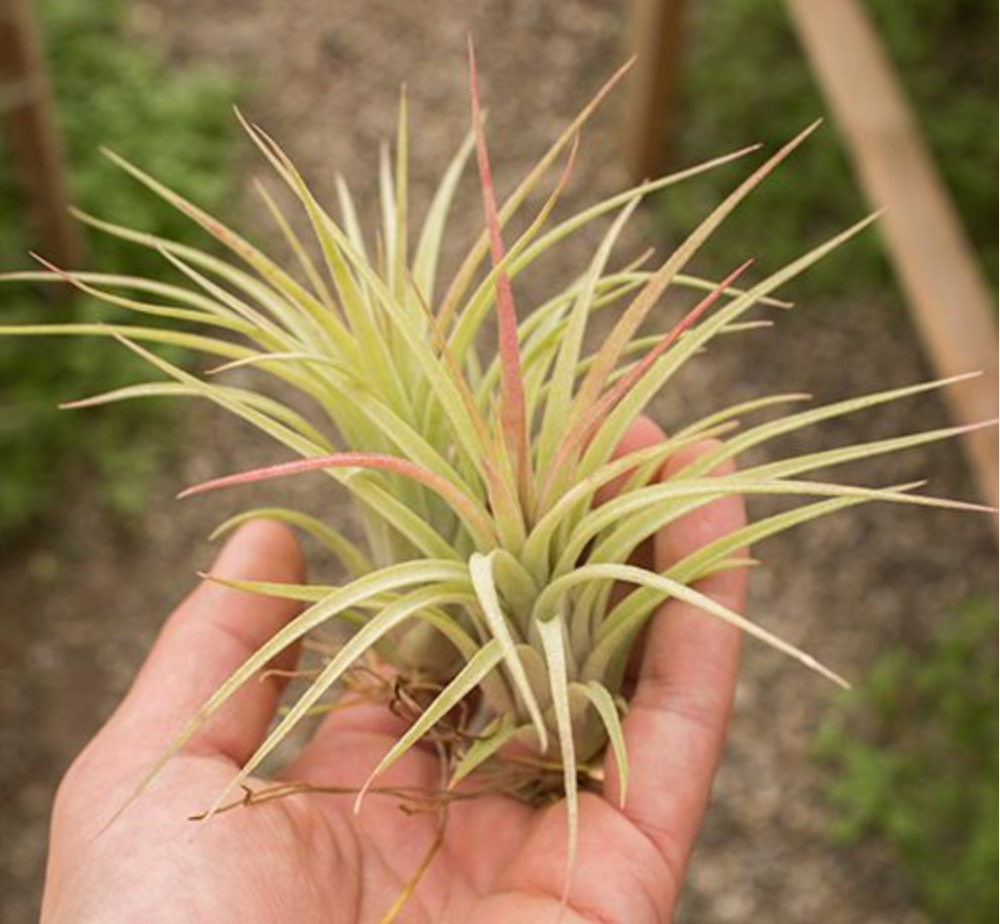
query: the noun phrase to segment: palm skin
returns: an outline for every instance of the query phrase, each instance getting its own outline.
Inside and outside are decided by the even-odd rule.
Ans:
[[[248,685],[167,766],[151,787],[106,829],[105,823],[179,726],[242,660],[296,612],[290,603],[203,584],[172,615],[124,703],[69,770],[56,798],[42,924],[115,924],[131,922],[376,924],[384,918],[434,842],[439,824],[435,814],[405,814],[394,797],[371,793],[357,816],[350,796],[315,793],[294,795],[194,824],[187,816],[212,803],[262,738],[281,692],[277,680]],[[627,804],[619,808],[614,760],[609,760],[605,795],[587,794],[581,798],[579,845],[566,907],[562,903],[566,872],[565,812],[561,803],[539,810],[497,795],[452,804],[443,843],[415,892],[395,919],[401,923],[663,924],[670,919],[711,786],[732,701],[739,647],[738,631],[675,601],[662,608],[650,627],[624,729],[632,768]],[[332,713],[280,778],[326,786],[356,787],[395,741],[400,721],[376,705]],[[278,524],[261,521],[244,527],[223,550],[214,573],[272,581],[300,581],[303,567],[295,539]],[[653,553],[658,569],[743,522],[741,501],[727,498],[706,506],[658,536]],[[385,785],[437,788],[440,772],[436,755],[417,748],[381,779]],[[731,608],[742,607],[745,580],[738,571],[708,577],[700,588]],[[621,452],[658,441],[663,433],[643,419],[626,436]]]

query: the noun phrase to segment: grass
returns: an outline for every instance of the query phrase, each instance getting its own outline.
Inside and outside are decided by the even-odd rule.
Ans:
[[[232,77],[199,69],[169,67],[161,51],[129,38],[126,27],[127,5],[121,0],[89,0],[85,4],[45,0],[35,5],[46,53],[68,165],[72,200],[86,211],[113,216],[134,227],[188,241],[194,237],[189,226],[174,211],[121,182],[97,150],[102,143],[135,156],[171,182],[181,183],[203,202],[222,206],[233,194],[234,130],[228,108],[236,89]],[[0,430],[0,449],[4,476],[0,481],[0,536],[25,525],[54,505],[66,462],[81,463],[98,474],[96,493],[119,511],[138,511],[142,505],[146,481],[176,424],[165,410],[114,408],[83,419],[56,410],[60,401],[139,377],[141,366],[131,355],[106,352],[83,340],[65,340],[48,344],[0,342],[0,398],[5,408]],[[54,320],[97,320],[107,317],[106,309],[90,298],[76,298],[71,304],[47,302],[48,286],[7,284],[3,290],[0,313],[4,323],[46,316]],[[10,170],[0,171],[0,268],[23,268],[33,243],[24,225]],[[163,276],[162,262],[145,250],[106,235],[86,234],[87,259],[113,272]],[[6,160],[0,145],[0,164]]]
[[[831,833],[836,842],[848,848],[867,835],[884,839],[898,855],[922,906],[933,920],[991,924],[996,913],[998,848],[996,821],[998,807],[996,602],[980,599],[968,602],[957,615],[923,650],[895,649],[879,659],[857,696],[841,701],[816,740],[817,753],[837,772],[828,794],[838,816]]]

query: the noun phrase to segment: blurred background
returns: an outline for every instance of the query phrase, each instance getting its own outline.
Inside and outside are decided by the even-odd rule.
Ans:
[[[29,249],[107,272],[170,275],[155,254],[104,235],[47,224],[61,193],[86,212],[174,239],[205,245],[191,225],[133,183],[97,152],[107,144],[207,209],[223,213],[263,243],[282,252],[250,186],[265,171],[234,123],[234,102],[279,139],[322,197],[333,198],[335,170],[345,173],[371,226],[379,142],[392,136],[399,85],[409,85],[415,208],[418,212],[468,124],[464,44],[468,29],[477,39],[497,184],[502,196],[633,47],[645,55],[627,85],[608,101],[585,134],[575,175],[561,208],[573,211],[645,174],[688,165],[758,140],[773,148],[829,109],[838,86],[800,20],[805,3],[751,0],[610,4],[595,0],[417,0],[404,4],[381,0],[0,0],[0,272],[30,268]],[[750,615],[852,678],[858,689],[845,698],[763,646],[747,645],[730,743],[683,899],[682,922],[986,922],[997,907],[996,546],[990,519],[928,510],[863,507],[764,545]],[[206,535],[246,496],[175,502],[177,489],[204,478],[277,458],[256,434],[204,407],[140,403],[87,411],[58,411],[57,403],[143,379],[145,373],[122,348],[96,340],[0,341],[0,924],[30,921],[37,912],[51,798],[66,765],[114,708],[164,617],[212,558]],[[784,293],[799,305],[772,330],[722,340],[653,409],[666,426],[766,392],[805,390],[826,401],[932,377],[936,346],[916,324],[914,284],[899,284],[899,259],[873,231],[834,255]],[[996,278],[996,6],[979,0],[867,0],[883,59],[902,88],[961,224],[966,272]],[[872,137],[891,142],[875,91],[859,137],[841,110],[727,224],[701,259],[701,271],[718,275],[753,255],[763,276],[882,203],[857,182]],[[648,203],[624,250],[669,249],[743,176],[747,167],[734,164]],[[890,484],[928,476],[934,494],[974,499],[983,493],[984,474],[951,442],[869,462],[844,473],[864,484]],[[950,410],[934,393],[797,435],[779,449],[803,450],[947,425]],[[104,318],[106,310],[45,285],[4,283],[0,289],[0,324]],[[522,311],[588,260],[594,237],[583,235],[521,287]],[[468,182],[453,227],[454,253],[477,232],[481,212]],[[312,497],[311,485],[287,485],[283,497],[344,520],[342,498]],[[972,305],[980,345],[996,354],[993,290],[985,289],[987,305]],[[43,122],[44,156],[24,154],[27,104]],[[848,74],[866,64],[832,34]],[[23,55],[25,21],[40,55]]]

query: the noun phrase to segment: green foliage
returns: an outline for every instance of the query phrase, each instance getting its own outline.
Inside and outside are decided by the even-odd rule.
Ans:
[[[158,51],[129,39],[125,29],[125,5],[119,0],[91,0],[85,4],[50,0],[36,4],[70,176],[71,196],[77,206],[180,241],[197,239],[185,218],[121,180],[117,172],[99,153],[100,144],[128,153],[205,204],[220,205],[232,190],[233,124],[229,111],[235,85],[230,77],[204,71],[171,69]],[[0,401],[4,405],[0,434],[4,477],[0,481],[0,534],[23,524],[51,503],[63,461],[84,460],[99,472],[103,497],[120,510],[138,510],[144,483],[172,425],[167,415],[128,407],[76,414],[58,412],[57,403],[136,378],[140,364],[125,351],[75,339],[45,343],[0,343]],[[4,285],[0,308],[3,322],[32,319],[99,320],[107,312],[88,298],[49,304],[52,286]],[[26,253],[34,247],[10,170],[0,171],[0,268],[35,268]],[[108,271],[162,277],[165,264],[159,255],[104,234],[85,234],[88,259]],[[8,161],[0,148],[0,164]]]
[[[989,279],[997,274],[997,227],[993,210],[996,199],[997,149],[995,62],[996,6],[977,0],[868,0],[865,5],[878,27],[917,114],[921,126]],[[691,163],[750,139],[773,145],[819,116],[828,114],[798,42],[784,4],[774,0],[723,0],[694,5],[684,60],[673,156],[677,163]],[[765,267],[782,265],[798,253],[803,240],[825,235],[866,210],[842,145],[830,141],[837,131],[831,120],[821,144],[812,144],[799,160],[793,176],[766,188],[734,220],[708,256],[712,272],[728,267],[731,252],[756,256]],[[672,236],[684,236],[704,212],[723,195],[732,177],[720,174],[662,196],[658,219]],[[873,236],[853,250],[849,283],[855,290],[892,285],[879,240]],[[832,264],[818,268],[798,289],[798,293],[844,292],[844,267]]]
[[[934,640],[928,652],[920,654],[899,648],[879,660],[859,696],[845,700],[817,737],[817,752],[839,770],[829,794],[840,814],[832,833],[842,844],[852,844],[869,832],[882,837],[899,853],[928,912],[937,920],[992,923],[998,900],[996,872],[998,857],[996,820],[998,807],[996,607],[988,599],[969,602],[955,621]]]

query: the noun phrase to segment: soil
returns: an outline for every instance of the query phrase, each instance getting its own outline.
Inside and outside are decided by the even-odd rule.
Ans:
[[[388,1],[136,0],[133,13],[137,35],[165,43],[174,59],[238,69],[254,79],[247,111],[283,143],[322,197],[332,198],[334,168],[345,171],[367,219],[371,217],[379,141],[392,135],[399,85],[408,82],[415,214],[468,123],[463,44],[468,28],[476,34],[498,187],[507,190],[623,56],[623,18],[613,5],[591,0],[462,3],[458,0]],[[85,475],[70,480],[57,519],[4,554],[0,727],[3,815],[0,924],[20,924],[36,915],[52,795],[64,768],[117,703],[160,624],[213,554],[203,537],[247,495],[175,502],[176,489],[209,476],[280,457],[261,437],[215,412],[191,406],[184,443],[150,489],[142,521],[126,524],[103,509]],[[690,874],[679,919],[710,924],[744,921],[923,924],[894,859],[873,841],[844,852],[829,842],[831,811],[823,796],[828,772],[809,755],[813,737],[829,706],[829,685],[760,645],[747,644],[729,745]],[[855,679],[890,646],[918,641],[945,622],[964,598],[996,587],[996,557],[988,519],[932,511],[863,507],[770,541],[757,551],[766,564],[754,574],[751,616]],[[930,375],[901,305],[850,292],[850,251],[836,257],[844,268],[844,299],[783,314],[776,329],[727,338],[689,368],[652,410],[667,426],[760,393],[805,389],[822,401],[915,381]],[[623,98],[611,101],[588,129],[563,209],[568,211],[622,187],[626,179],[619,161]],[[822,447],[943,425],[947,418],[938,398],[921,397],[800,435],[766,452]],[[899,483],[929,475],[934,493],[971,498],[975,490],[957,445],[937,445],[837,473],[867,484]],[[519,289],[522,306],[585,265],[595,238],[584,233]],[[343,521],[350,517],[340,498],[316,498],[313,483],[290,484],[276,496]],[[479,229],[480,208],[467,183],[453,230],[459,244]],[[656,244],[640,217],[625,253]],[[252,227],[258,215],[248,191],[244,213]],[[247,157],[247,179],[263,169]]]

